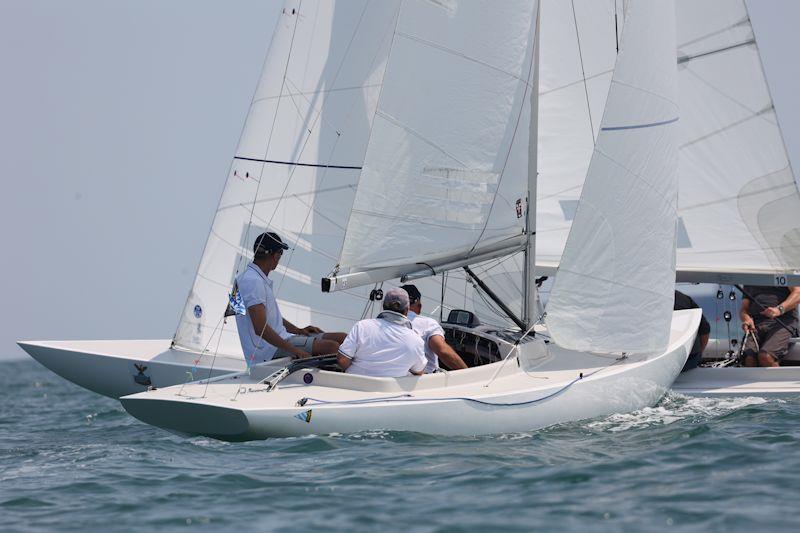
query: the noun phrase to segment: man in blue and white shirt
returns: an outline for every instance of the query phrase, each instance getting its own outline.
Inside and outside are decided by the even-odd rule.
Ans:
[[[245,359],[248,365],[257,364],[278,357],[289,356],[303,358],[313,355],[332,354],[337,352],[339,346],[345,337],[345,333],[326,333],[314,326],[300,328],[283,318],[274,295],[272,281],[267,275],[277,267],[283,253],[288,247],[275,232],[267,232],[258,236],[254,244],[254,260],[236,279],[239,294],[246,308],[246,315],[236,314],[237,327]]]

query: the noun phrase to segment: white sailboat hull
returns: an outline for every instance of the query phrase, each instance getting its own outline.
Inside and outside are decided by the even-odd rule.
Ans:
[[[149,386],[164,387],[197,379],[217,376],[243,370],[246,366],[244,360],[225,357],[213,358],[207,355],[199,358],[197,354],[170,348],[171,340],[93,340],[89,341],[32,341],[18,342],[19,346],[41,364],[58,375],[88,390],[116,399],[122,396],[146,390]]]
[[[681,374],[673,383],[672,390],[681,394],[692,396],[741,396],[778,397],[795,396],[800,394],[800,366],[791,367],[763,368],[732,367],[718,368],[696,368]]]
[[[520,345],[520,351],[505,361],[455,372],[400,378],[372,378],[314,369],[301,370],[292,374],[269,393],[259,381],[276,367],[249,375],[242,374],[126,396],[120,399],[127,412],[147,423],[174,431],[234,441],[373,430],[398,430],[443,435],[472,435],[529,431],[559,423],[636,410],[658,402],[680,371],[693,342],[700,314],[697,310],[675,312],[669,346],[663,354],[640,361],[622,360],[560,349],[537,340]]]

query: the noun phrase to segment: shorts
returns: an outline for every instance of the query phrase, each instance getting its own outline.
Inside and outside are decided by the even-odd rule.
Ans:
[[[319,333],[310,336],[302,335],[293,335],[286,339],[284,339],[294,347],[299,348],[310,354],[312,354],[313,341],[317,339],[322,339],[324,333]],[[282,349],[278,348],[275,354],[274,358],[285,357],[293,357],[293,354]]]
[[[744,345],[743,354],[747,357],[756,357],[759,351],[766,352],[772,355],[780,362],[787,355],[789,347],[789,341],[793,336],[791,332],[777,323],[763,323],[756,325],[756,336],[758,340],[758,346],[760,350],[756,349],[752,336],[748,335]]]

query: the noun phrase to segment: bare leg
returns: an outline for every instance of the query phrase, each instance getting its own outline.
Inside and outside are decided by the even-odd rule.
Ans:
[[[315,339],[313,343],[312,350],[312,355],[321,355],[336,354],[338,350],[340,343],[333,340],[326,339]]]
[[[343,343],[347,335],[346,333],[340,332],[333,332],[329,333],[325,333],[322,335],[322,339],[327,340],[331,340],[336,342],[339,344]]]
[[[768,352],[760,351],[758,354],[758,362],[759,366],[764,367],[779,367],[779,364],[777,360],[773,355]]]

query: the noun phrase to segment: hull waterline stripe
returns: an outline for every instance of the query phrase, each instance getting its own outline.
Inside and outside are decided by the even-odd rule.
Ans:
[[[353,170],[362,170],[361,166],[326,165],[322,164],[305,163],[285,161],[271,160],[251,158],[241,157],[238,156],[233,159],[238,160],[265,163],[307,167],[324,168],[344,169]]]
[[[663,121],[650,123],[646,124],[640,124],[624,126],[602,127],[600,131],[611,131],[624,130],[646,128],[664,125],[668,124],[673,123],[679,120],[679,117],[677,117],[672,119]]]

